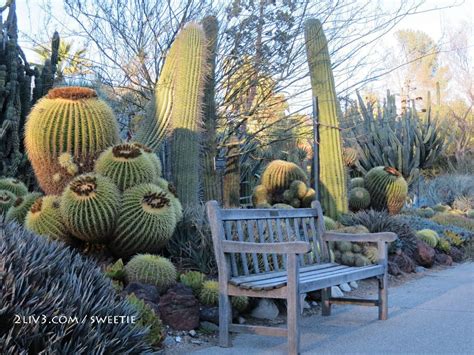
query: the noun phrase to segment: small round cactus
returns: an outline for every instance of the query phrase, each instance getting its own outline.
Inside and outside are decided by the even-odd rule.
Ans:
[[[449,206],[441,204],[436,204],[438,205],[433,206],[432,209],[437,212],[441,212],[441,213],[449,211],[452,208]]]
[[[154,173],[156,177],[160,177],[162,174],[162,165],[160,160],[156,153],[153,152],[152,149],[140,143],[134,142],[133,141],[132,145],[140,149],[145,156],[150,160],[154,168]]]
[[[282,194],[285,190],[289,189],[291,183],[295,180],[299,180],[305,183],[307,182],[307,177],[305,172],[297,165],[293,163],[281,160],[274,160],[268,164],[263,173],[262,172],[261,182],[267,189],[270,193]]]
[[[365,183],[364,178],[360,177],[355,177],[357,178],[352,178],[350,181],[350,189],[352,189],[358,187],[365,188]]]
[[[218,306],[219,302],[219,286],[218,282],[213,280],[208,280],[210,281],[205,281],[202,286],[202,288],[199,295],[199,300],[204,304],[210,306]]]
[[[364,248],[363,254],[367,257],[369,261],[373,263],[377,263],[379,256],[378,248],[374,246],[368,246]]]
[[[205,280],[205,276],[203,273],[196,271],[190,271],[180,275],[180,282],[189,287],[190,287],[195,295],[199,295],[201,289]]]
[[[299,180],[295,180],[291,182],[289,189],[294,197],[295,198],[300,199],[300,200],[304,198],[308,190],[308,188],[305,182]]]
[[[302,200],[302,206],[307,208],[311,207],[311,203],[315,200],[316,200],[316,191],[312,188],[308,188],[306,193]]]
[[[333,230],[337,229],[337,223],[331,218],[327,216],[323,216],[324,218],[324,223],[326,230]]]
[[[344,233],[356,234],[369,233],[369,231],[366,226],[360,225],[355,225],[353,226],[348,226],[340,228],[337,229],[337,232]]]
[[[367,266],[371,264],[371,262],[368,258],[361,254],[356,254],[354,260],[354,266],[359,267]]]
[[[434,248],[437,244],[439,240],[439,238],[438,234],[434,231],[430,229],[424,229],[416,232],[416,236],[430,246]]]
[[[471,209],[466,212],[466,217],[473,219],[474,219],[474,209]]]
[[[416,209],[416,214],[421,217],[426,218],[430,218],[434,216],[436,212],[431,208],[430,207],[426,207],[424,208],[420,208]]]
[[[11,206],[6,215],[6,221],[15,221],[20,224],[23,224],[26,216],[30,208],[37,199],[42,196],[41,193],[32,192],[20,197],[17,197],[13,205]]]
[[[439,239],[437,246],[438,249],[446,253],[449,253],[451,250],[451,246],[448,240],[444,239]]]
[[[238,311],[241,312],[245,311],[248,306],[249,302],[248,297],[246,296],[232,296],[231,299],[231,303],[234,308]]]
[[[290,205],[282,203],[277,203],[271,206],[273,207],[271,208],[276,209],[293,209],[294,207]]]
[[[157,185],[165,191],[169,193],[170,200],[172,205],[175,210],[176,220],[176,222],[180,222],[183,218],[183,208],[181,203],[178,198],[177,193],[175,186],[171,183],[162,178],[157,178],[155,181],[156,185]]]
[[[63,219],[74,236],[84,241],[94,243],[102,243],[109,240],[114,230],[117,218],[120,201],[120,194],[116,186],[106,177],[96,174],[89,173],[77,176],[66,187],[62,195],[60,207]]]
[[[296,199],[292,199],[290,202],[290,205],[295,208],[299,208],[301,205],[301,201],[299,199],[295,198]]]
[[[95,171],[100,174],[109,178],[116,184],[121,191],[123,191],[133,186],[143,183],[152,183],[156,178],[156,168],[148,156],[139,148],[131,144],[119,144],[104,151],[98,158],[95,164]]]
[[[349,208],[353,211],[357,211],[368,208],[370,204],[370,195],[368,191],[364,188],[360,187],[356,187],[352,189],[351,189],[349,193]]]
[[[68,230],[61,216],[60,209],[60,197],[55,195],[50,195],[37,198],[26,215],[25,222],[25,228],[39,235],[50,237],[51,239],[68,241],[69,237]]]
[[[358,159],[358,153],[356,149],[349,147],[344,147],[343,150],[343,158],[345,166],[350,167],[354,166]]]
[[[257,185],[254,189],[252,195],[252,202],[254,206],[260,205],[265,203],[269,203],[271,202],[271,198],[268,189],[263,185]]]
[[[285,190],[282,195],[284,201],[288,203],[294,198],[294,196],[292,191],[288,189],[289,190]]]
[[[125,275],[128,282],[137,282],[151,284],[157,286],[161,293],[165,292],[169,287],[176,283],[177,274],[175,266],[167,259],[156,255],[146,254],[140,254],[133,257],[125,266]]]
[[[176,211],[171,202],[173,197],[158,186],[153,184],[141,184],[128,189],[123,193],[121,206],[119,210],[119,215],[113,241],[108,245],[112,252],[121,257],[130,256],[136,253],[154,253],[159,251],[168,241],[171,237],[176,227]]]
[[[359,244],[355,243],[352,243],[352,252],[356,253],[360,253],[362,252],[362,248]]]
[[[15,194],[10,191],[6,190],[0,190],[0,215],[3,214],[7,213],[11,206],[13,206],[16,200],[17,199]]]
[[[27,194],[28,190],[25,184],[19,180],[14,178],[1,178],[0,181],[0,190],[6,190],[11,192],[16,196],[23,196]]]
[[[352,243],[349,241],[337,241],[336,244],[337,249],[342,253],[347,252],[352,250]]]
[[[352,266],[354,265],[355,261],[355,255],[354,253],[350,251],[345,251],[347,252],[342,253],[341,259],[341,263],[345,265]]]

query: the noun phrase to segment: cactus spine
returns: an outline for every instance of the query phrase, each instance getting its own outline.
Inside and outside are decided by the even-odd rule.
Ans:
[[[164,292],[171,286],[176,283],[177,274],[176,269],[172,263],[167,258],[149,254],[141,254],[133,257],[125,266],[125,274],[129,282],[140,282],[157,286],[160,292]]]
[[[369,193],[365,188],[361,187],[354,187],[356,188],[351,189],[349,193],[349,206],[352,211],[357,211],[359,210],[368,208],[370,204],[370,195]]]
[[[274,203],[283,201],[283,194],[285,190],[289,189],[292,182],[296,180],[306,183],[307,181],[307,177],[304,171],[297,165],[293,163],[281,160],[275,160],[269,163],[262,174],[261,180],[261,184],[265,186],[270,193],[272,194]]]
[[[11,192],[18,197],[26,195],[28,192],[26,185],[22,182],[14,178],[3,178],[1,179],[0,180],[0,190],[7,190]]]
[[[34,202],[26,216],[25,221],[25,227],[38,235],[48,236],[52,239],[65,240],[69,239],[67,228],[62,219],[59,207],[60,207],[60,200],[59,196],[53,195],[42,197],[40,197]]]
[[[405,180],[397,170],[391,167],[378,166],[372,169],[367,174],[365,180],[367,188],[370,194],[371,202],[372,207],[377,210],[382,210],[386,209],[391,214],[395,214],[399,213],[405,202],[408,191],[408,186]]]
[[[318,97],[320,128],[319,126],[320,146],[319,156],[321,201],[325,214],[336,219],[340,214],[348,211],[344,164],[343,159],[341,137],[339,127],[339,119],[341,112],[336,94],[333,74],[326,39],[320,21],[315,19],[308,19],[305,24],[305,40],[313,94]]]
[[[118,141],[118,126],[112,111],[106,103],[98,99],[95,91],[87,88],[73,87],[51,89],[47,96],[40,100],[29,114],[25,130],[25,144],[28,154],[41,188],[48,194],[60,193],[72,178],[70,172],[59,164],[59,156],[64,153],[69,153],[79,168],[79,173],[92,171],[94,161],[101,152]]]
[[[34,203],[42,195],[39,193],[29,193],[25,195],[17,198],[14,204],[11,206],[6,215],[6,221],[15,221],[20,224],[23,224],[26,216],[29,210]]]

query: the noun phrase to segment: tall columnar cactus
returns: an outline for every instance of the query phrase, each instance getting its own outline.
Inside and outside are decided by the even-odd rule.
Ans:
[[[172,198],[168,192],[153,184],[141,184],[128,189],[123,193],[122,202],[113,241],[109,245],[114,254],[123,257],[132,255],[136,253],[154,253],[159,251],[167,242],[171,238],[176,226],[176,214],[175,209],[171,202]]]
[[[368,172],[365,178],[366,186],[370,194],[371,202],[372,207],[377,210],[387,210],[391,214],[395,214],[399,213],[405,202],[408,191],[408,187],[407,183],[401,174],[395,168],[380,166],[372,169]]]
[[[98,158],[95,164],[95,172],[109,178],[112,182],[116,184],[121,191],[123,191],[133,186],[143,183],[151,183],[156,177],[156,168],[150,158],[146,156],[140,148],[131,144],[124,143],[109,148],[102,153]]]
[[[67,241],[69,238],[68,230],[62,219],[60,211],[60,197],[55,195],[50,195],[43,197],[39,197],[33,204],[27,214],[25,220],[25,228],[39,235],[43,235],[55,240],[62,240]]]
[[[336,94],[334,81],[326,38],[319,20],[310,19],[305,22],[305,40],[313,94],[318,97],[319,107],[319,160],[321,203],[325,213],[332,218],[336,218],[342,213],[347,212],[348,208],[347,202],[346,181],[342,149],[341,136],[339,126],[339,120],[341,116],[341,111]]]
[[[178,35],[173,45],[178,46],[179,59],[176,68],[176,78],[177,84],[174,89],[174,104],[171,115],[172,142],[171,147],[171,169],[173,181],[177,189],[177,193],[183,205],[192,207],[199,205],[200,171],[200,132],[202,124],[202,102],[205,81],[207,74],[207,42],[202,26],[196,23],[190,23],[185,26]]]
[[[25,133],[25,145],[40,186],[47,194],[61,193],[63,189],[73,177],[67,169],[59,164],[59,156],[64,153],[69,153],[78,167],[78,173],[90,172],[94,165],[94,161],[101,152],[118,141],[118,125],[113,113],[109,106],[104,102],[98,99],[96,92],[90,88],[72,87],[64,87],[50,90],[48,94],[36,104],[28,117]]]
[[[20,224],[23,224],[26,216],[29,210],[36,200],[41,197],[40,193],[33,192],[20,197],[17,197],[14,203],[10,208],[7,213],[5,217],[6,221],[15,221]]]
[[[95,243],[103,243],[109,240],[115,227],[120,199],[119,190],[111,180],[98,174],[93,174],[89,173],[75,177],[68,185],[63,192],[60,205],[61,214],[63,219],[73,235],[78,238],[85,241]]]
[[[228,145],[226,160],[226,166],[224,175],[223,190],[223,201],[225,207],[236,207],[240,206],[240,142],[236,136],[232,136]]]
[[[209,70],[204,88],[203,109],[203,125],[204,129],[202,143],[203,141],[202,159],[203,171],[203,192],[205,201],[214,200],[220,200],[221,196],[220,185],[215,164],[215,159],[217,155],[217,145],[216,132],[217,118],[215,98],[215,78],[216,56],[218,29],[218,22],[216,16],[207,16],[202,19],[202,24],[207,41],[208,57],[207,61]]]
[[[272,202],[282,202],[283,200],[282,194],[283,194],[285,190],[289,189],[292,182],[296,180],[306,183],[307,179],[306,173],[297,165],[293,163],[281,160],[274,160],[268,164],[261,176],[261,184],[266,187],[269,192],[272,196]]]

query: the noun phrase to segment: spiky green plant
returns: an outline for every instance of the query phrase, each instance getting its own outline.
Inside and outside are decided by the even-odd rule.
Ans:
[[[167,259],[160,256],[149,254],[138,254],[133,257],[125,266],[126,279],[130,282],[137,282],[155,285],[161,292],[165,292],[169,287],[176,283],[177,274],[175,266]]]
[[[70,239],[68,230],[61,216],[60,209],[60,197],[55,195],[50,195],[37,198],[26,215],[25,220],[25,228],[39,235],[50,237],[50,239],[67,241]]]
[[[253,191],[252,197],[252,201],[254,206],[260,205],[266,203],[270,203],[271,201],[271,197],[267,188],[263,185],[256,185]]]
[[[343,252],[341,256],[341,263],[345,265],[352,266],[355,264],[355,254],[351,251],[345,251],[347,252]]]
[[[0,190],[0,215],[2,214],[6,214],[10,208],[10,207],[14,205],[16,198],[15,194],[10,191],[6,190]]]
[[[17,196],[18,197],[26,195],[28,192],[28,190],[25,184],[19,180],[14,178],[3,178],[1,179],[0,180],[0,190],[6,190],[11,192]]]
[[[89,88],[73,87],[63,87],[50,90],[47,96],[37,102],[28,117],[25,128],[25,146],[40,186],[48,194],[60,194],[72,177],[65,167],[61,166],[58,159],[61,154],[68,153],[72,156],[79,169],[78,173],[90,172],[93,168],[94,161],[101,152],[118,141],[118,124],[110,107],[104,102],[98,99],[95,91]]]
[[[395,168],[380,166],[372,169],[368,172],[365,178],[367,189],[369,191],[371,200],[371,206],[377,210],[387,210],[391,215],[399,213],[405,202],[408,191],[408,186],[404,178]]]
[[[266,187],[269,192],[272,196],[274,202],[282,202],[282,195],[285,190],[289,189],[292,182],[296,180],[302,181],[303,183],[307,183],[307,177],[305,172],[297,165],[293,163],[281,160],[274,160],[267,165],[261,176],[261,184]]]
[[[466,217],[471,218],[469,219],[474,219],[474,209],[471,209],[466,212]]]
[[[473,220],[462,215],[459,215],[447,213],[442,213],[435,215],[431,220],[441,225],[450,226],[455,226],[474,232],[474,220]]]
[[[448,240],[443,239],[439,239],[438,243],[436,247],[440,250],[446,253],[449,253],[451,249],[451,246]]]
[[[295,180],[291,182],[290,187],[289,189],[295,199],[303,199],[308,191],[308,188],[305,182],[297,180]]]
[[[435,211],[431,208],[429,207],[425,207],[423,208],[419,208],[415,210],[415,214],[421,217],[426,218],[430,218],[434,216],[435,215]]]
[[[190,271],[180,275],[180,282],[189,287],[190,287],[195,295],[198,296],[205,280],[205,276],[203,273],[196,271]]]
[[[354,266],[359,267],[367,266],[371,264],[371,261],[365,256],[361,254],[356,254],[354,260]]]
[[[249,302],[249,300],[247,296],[232,296],[231,299],[231,303],[234,308],[238,311],[241,312],[245,311],[248,306]]]
[[[451,209],[451,207],[447,205],[444,205],[439,203],[432,207],[433,210],[437,212],[446,212]]]
[[[302,201],[302,206],[306,208],[307,208],[311,207],[311,203],[316,200],[316,191],[312,188],[308,188],[307,192],[303,198]]]
[[[368,259],[371,263],[376,263],[378,262],[379,254],[377,247],[369,245],[364,248],[363,253]]]
[[[128,294],[127,299],[131,305],[135,308],[138,313],[138,320],[137,325],[143,328],[149,328],[149,332],[147,337],[147,341],[153,346],[159,346],[166,336],[165,328],[162,323],[159,317],[155,313],[154,309],[150,307],[147,303],[137,297],[133,293],[129,295]]]
[[[131,145],[140,149],[140,150],[151,162],[154,168],[154,173],[156,177],[160,177],[162,174],[162,165],[160,159],[156,153],[154,153],[152,149],[140,143],[136,142],[132,142]]]
[[[305,39],[313,96],[318,97],[319,109],[319,155],[320,177],[319,186],[321,193],[321,203],[325,214],[336,220],[341,213],[346,213],[348,209],[346,187],[346,176],[343,159],[341,135],[339,128],[339,121],[342,115],[335,88],[334,78],[331,67],[331,63],[326,38],[320,21],[316,19],[308,19],[305,24]]]
[[[416,232],[416,234],[417,238],[418,238],[426,243],[430,246],[434,248],[438,244],[439,238],[438,234],[434,231],[430,229],[424,229]]]
[[[15,221],[20,224],[23,224],[26,216],[30,208],[37,199],[42,196],[41,193],[32,192],[20,197],[17,197],[14,203],[10,208],[7,213],[5,217],[6,221]]]
[[[337,241],[335,244],[336,248],[342,253],[347,252],[352,250],[352,243],[348,241]]]
[[[356,211],[368,208],[370,205],[370,195],[368,191],[364,188],[360,187],[355,187],[350,190],[349,195],[349,206],[352,211]]]
[[[64,221],[73,235],[83,241],[95,243],[103,243],[110,240],[116,224],[120,202],[120,194],[118,189],[114,183],[108,178],[97,174],[90,173],[77,176],[69,183],[62,194],[60,206],[61,214]]]
[[[357,161],[358,159],[358,153],[356,149],[349,147],[344,147],[343,150],[343,158],[345,166],[349,167],[353,167]]]
[[[358,187],[365,188],[365,182],[364,178],[361,177],[351,178],[349,188],[352,189]]]
[[[199,300],[204,304],[210,306],[218,306],[219,302],[219,285],[217,281],[212,280],[208,280],[203,283],[202,288],[199,295]]]
[[[183,208],[181,203],[178,198],[176,189],[173,184],[169,182],[162,178],[157,178],[155,181],[156,185],[157,185],[169,194],[169,197],[172,205],[175,211],[176,221],[177,223],[181,221],[183,218]]]
[[[331,218],[327,216],[323,216],[324,218],[324,223],[326,230],[333,230],[337,229],[337,223]]]
[[[100,174],[110,179],[122,191],[142,183],[152,183],[156,178],[156,168],[149,157],[147,157],[139,147],[126,143],[111,147],[104,151],[98,158],[95,164],[95,171]]]
[[[110,249],[117,255],[123,257],[132,255],[136,253],[153,253],[159,251],[167,242],[171,238],[176,226],[176,211],[171,202],[173,197],[159,186],[152,184],[142,184],[133,187],[127,190],[123,193],[122,202],[113,239],[109,245]]]
[[[125,271],[125,266],[122,260],[123,259],[118,259],[116,262],[108,266],[105,271],[106,276],[110,278],[115,280],[124,281],[126,276]]]

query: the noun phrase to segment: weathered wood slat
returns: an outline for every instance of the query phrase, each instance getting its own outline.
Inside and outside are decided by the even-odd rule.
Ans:
[[[311,244],[301,241],[297,241],[277,243],[263,243],[249,242],[227,241],[221,241],[222,248],[225,253],[273,253],[285,254],[289,253],[294,254],[303,254],[309,252],[311,249]]]
[[[304,238],[301,237],[299,226],[298,224],[299,224],[298,218],[294,218],[293,221],[293,226],[295,238],[296,241],[304,241]],[[299,255],[300,266],[306,266],[305,255]]]
[[[228,294],[231,296],[244,296],[262,298],[286,299],[287,295],[287,286],[276,289],[257,291],[249,289],[243,289],[228,283]]]
[[[274,238],[273,225],[272,227],[273,221],[269,220],[267,220],[268,231],[270,239],[272,243],[276,240]],[[272,253],[272,257],[274,270],[275,270],[278,272],[280,268],[279,267],[278,258],[276,254],[274,253]]]
[[[227,240],[231,241],[233,240],[232,235],[232,223],[231,221],[227,221],[226,223],[225,221],[225,233],[224,238]],[[231,270],[232,276],[238,276],[238,271],[235,254],[230,254],[231,266]]]
[[[257,227],[259,239],[260,243],[266,243],[265,238],[264,228],[262,222],[263,224],[262,220],[257,220],[256,223],[257,223]],[[270,270],[266,252],[262,255],[263,259],[264,269],[265,272],[269,272]]]
[[[230,331],[241,333],[255,334],[259,335],[272,336],[277,336],[286,337],[288,333],[286,328],[272,327],[263,326],[249,325],[231,324],[229,327]]]
[[[247,220],[247,226],[248,240],[251,242],[255,244],[254,232],[252,220]],[[261,272],[260,271],[257,254],[254,252],[253,251],[251,255],[252,257],[254,270],[257,274]]]
[[[248,265],[247,256],[243,251],[241,254],[241,260],[244,274],[247,275],[251,274],[249,272]],[[244,242],[244,238],[243,231],[240,219],[239,221],[236,221],[237,234],[240,241],[243,242]]]
[[[378,306],[380,301],[371,299],[366,299],[350,298],[342,297],[340,298],[330,298],[329,301],[332,304],[348,304],[364,306]]]
[[[291,218],[300,217],[313,217],[317,214],[315,210],[311,208],[300,208],[296,209],[290,209],[286,210],[274,209],[221,209],[221,217],[223,221],[230,220],[246,220],[250,219],[254,220],[259,219]]]
[[[376,242],[380,241],[387,242],[391,242],[397,239],[397,235],[391,232],[369,233],[353,234],[347,233],[325,232],[322,238],[326,241],[342,241],[365,242]]]
[[[314,245],[313,241],[309,239],[307,224],[307,219],[303,218],[301,220],[303,232],[303,236],[305,241],[310,243],[312,247],[312,249],[314,249]],[[309,264],[313,264],[315,261],[319,262],[317,255],[315,256],[314,252],[307,254]]]
[[[281,242],[284,242],[282,230],[281,225],[281,219],[279,218],[278,217],[275,221],[277,233],[278,240]],[[283,267],[286,271],[286,257],[282,257],[283,265]]]

